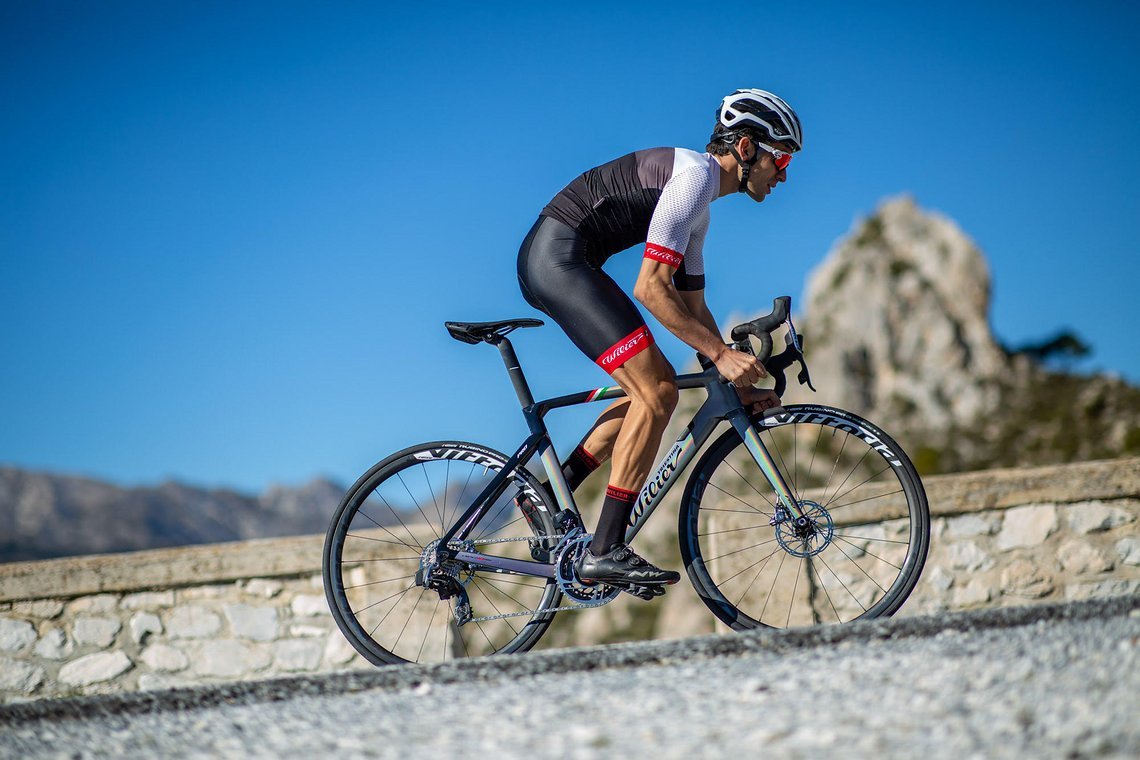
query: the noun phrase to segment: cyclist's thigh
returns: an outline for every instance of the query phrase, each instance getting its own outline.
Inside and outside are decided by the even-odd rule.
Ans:
[[[651,345],[610,372],[612,377],[631,399],[646,401],[671,401],[668,405],[670,411],[676,400],[677,392],[674,369],[670,363],[656,345]]]
[[[519,260],[519,279],[524,295],[531,304],[553,318],[582,352],[609,373],[653,344],[653,338],[641,315],[629,298],[609,276],[589,264],[587,256],[588,243],[578,232],[556,220],[543,217],[524,241]]]

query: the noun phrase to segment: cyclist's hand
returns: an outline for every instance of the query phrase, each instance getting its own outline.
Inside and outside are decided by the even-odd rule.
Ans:
[[[720,374],[738,388],[750,387],[762,378],[767,377],[767,371],[755,356],[728,347],[714,363]]]
[[[742,402],[750,414],[757,415],[769,409],[780,406],[780,399],[773,390],[750,387],[738,388],[737,392]]]

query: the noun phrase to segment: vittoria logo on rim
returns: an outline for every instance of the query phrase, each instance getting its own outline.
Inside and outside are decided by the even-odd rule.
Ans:
[[[684,257],[679,253],[663,246],[647,242],[644,257],[667,264],[675,268],[680,268]]]
[[[653,337],[646,326],[641,326],[632,333],[619,341],[596,360],[597,364],[608,371],[619,367],[626,361],[653,343]]]

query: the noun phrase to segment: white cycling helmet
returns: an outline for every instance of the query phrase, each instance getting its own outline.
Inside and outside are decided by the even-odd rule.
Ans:
[[[740,89],[723,99],[717,111],[717,127],[713,136],[725,135],[744,129],[755,129],[773,141],[789,143],[794,151],[802,150],[802,130],[800,121],[794,110],[782,99],[770,92],[758,89]]]

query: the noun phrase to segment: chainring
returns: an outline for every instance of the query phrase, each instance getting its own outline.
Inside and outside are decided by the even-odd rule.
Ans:
[[[556,555],[555,572],[556,580],[563,594],[583,606],[599,606],[610,602],[621,593],[621,589],[605,584],[598,583],[588,585],[580,581],[574,568],[577,560],[589,545],[593,538],[592,534],[585,533],[579,528],[575,528],[566,535],[555,550]]]

